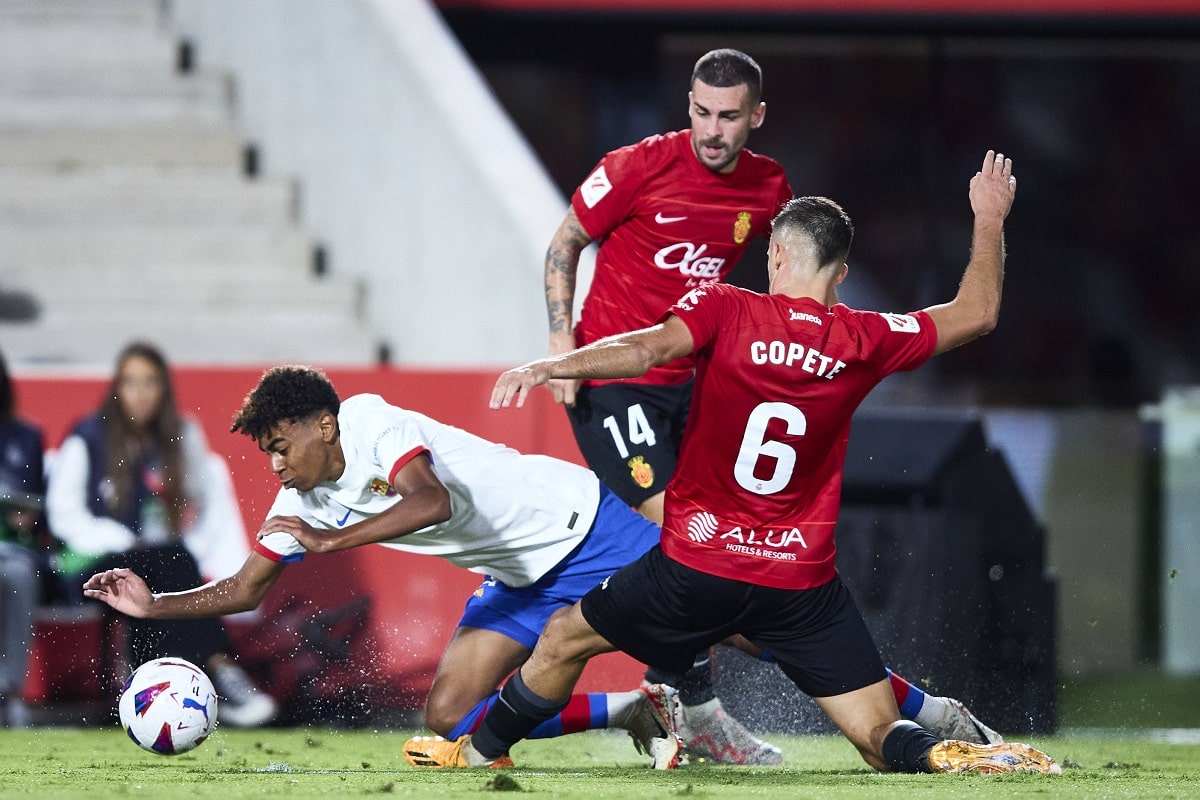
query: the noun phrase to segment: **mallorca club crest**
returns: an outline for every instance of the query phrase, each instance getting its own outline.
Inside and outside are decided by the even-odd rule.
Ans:
[[[737,218],[733,227],[733,239],[736,244],[740,244],[744,243],[749,235],[751,228],[751,213],[743,211],[738,213]]]
[[[368,488],[371,493],[385,497],[395,496],[397,492],[387,481],[380,478],[375,478],[371,480]]]
[[[630,468],[631,476],[637,485],[644,489],[649,488],[654,482],[654,472],[652,466],[647,463],[643,456],[639,455],[634,457],[627,462]]]

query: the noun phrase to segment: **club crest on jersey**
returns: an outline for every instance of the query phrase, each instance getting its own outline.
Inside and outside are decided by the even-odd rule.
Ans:
[[[737,218],[733,227],[733,241],[737,244],[743,244],[749,235],[751,228],[751,213],[743,211],[738,213]]]
[[[644,489],[649,488],[654,482],[654,472],[652,466],[645,462],[644,457],[639,455],[634,457],[627,462],[630,469],[631,476],[637,485]]]
[[[370,483],[368,488],[371,493],[385,497],[395,496],[397,492],[387,481],[379,478],[374,478]]]

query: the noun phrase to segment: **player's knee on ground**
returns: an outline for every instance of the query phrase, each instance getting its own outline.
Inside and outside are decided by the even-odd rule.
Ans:
[[[473,700],[465,706],[463,697],[450,692],[440,692],[434,691],[427,699],[424,712],[425,726],[436,735],[446,736],[479,701]]]

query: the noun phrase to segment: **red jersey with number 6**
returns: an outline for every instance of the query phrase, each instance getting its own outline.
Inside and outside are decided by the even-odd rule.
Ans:
[[[677,468],[667,488],[662,547],[667,556],[702,572],[771,587],[794,589],[818,587],[835,575],[834,528],[839,511],[843,466],[852,414],[871,389],[890,373],[917,368],[931,356],[936,344],[936,327],[927,313],[893,314],[859,311],[839,304],[829,308],[813,299],[760,294],[728,285],[713,285],[690,292],[669,310],[687,325],[695,341],[696,383]]]
[[[604,337],[650,326],[680,297],[691,288],[721,280],[734,267],[753,237],[769,235],[771,219],[793,194],[780,164],[743,148],[733,173],[713,173],[694,156],[688,130],[655,136],[608,153],[572,196],[572,206],[585,231],[599,243],[594,277],[575,330],[577,344],[583,345]],[[655,368],[635,382],[653,384],[677,384],[692,378],[693,359],[683,358]]]

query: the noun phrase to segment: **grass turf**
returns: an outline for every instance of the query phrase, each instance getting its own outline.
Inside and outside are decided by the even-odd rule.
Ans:
[[[411,769],[400,758],[399,747],[411,731],[353,731],[304,728],[243,731],[220,729],[193,753],[166,758],[139,750],[116,726],[100,728],[41,728],[0,731],[0,797],[65,800],[140,797],[162,800],[229,800],[254,797],[305,798],[385,795],[418,798],[478,798],[481,792],[508,791],[564,800],[606,800],[610,798],[762,798],[766,799],[843,798],[858,800],[904,796],[932,800],[959,798],[1200,798],[1200,743],[1170,744],[1142,735],[1040,737],[1030,742],[1052,754],[1065,768],[1061,776],[880,775],[866,767],[848,743],[836,736],[771,736],[785,751],[787,766],[780,768],[747,768],[692,765],[670,773],[649,770],[623,733],[597,732],[519,744],[513,753],[518,768],[508,771]]]

